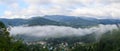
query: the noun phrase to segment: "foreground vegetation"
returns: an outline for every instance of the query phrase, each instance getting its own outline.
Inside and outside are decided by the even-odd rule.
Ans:
[[[97,41],[89,43],[78,42],[71,44],[66,43],[68,42],[62,42],[58,44],[48,43],[43,43],[45,42],[41,43],[26,43],[21,40],[17,40],[10,36],[8,31],[7,30],[7,29],[3,23],[1,21],[0,24],[0,51],[120,51],[120,30],[113,30],[112,32],[108,32],[104,34],[102,34],[100,39]]]
[[[120,51],[120,31],[116,30],[111,31],[113,32],[108,32],[102,35],[99,41],[98,41],[94,43],[82,44],[76,45],[74,49],[71,50],[74,51]]]

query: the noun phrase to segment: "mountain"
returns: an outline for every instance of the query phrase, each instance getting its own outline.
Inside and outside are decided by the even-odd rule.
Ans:
[[[46,16],[42,17],[37,16],[39,17],[35,17],[28,19],[18,19],[20,18],[16,19],[2,19],[4,18],[0,19],[0,21],[1,21],[5,23],[5,25],[10,26],[8,25],[13,26],[27,25],[30,26],[45,25],[50,25],[63,26],[67,26],[76,28],[81,27],[85,26],[84,27],[96,25],[98,24],[96,22],[98,21],[94,21],[90,19],[91,20],[85,19],[74,17],[68,16],[64,16],[60,15],[62,16],[48,16],[50,17]],[[55,20],[51,19],[49,18],[55,18]],[[47,17],[48,17],[48,18],[47,19]],[[58,20],[58,21],[57,22],[57,20]]]
[[[75,28],[84,27],[82,28],[90,26],[95,26],[99,24],[119,24],[120,22],[120,20],[116,19],[97,19],[93,18],[81,17],[70,16],[58,15],[48,15],[46,16],[40,17],[38,16],[27,19],[19,19],[21,18],[13,19],[9,19],[1,18],[0,21],[4,22],[6,26],[21,26],[22,25],[35,26],[42,25],[40,26],[48,25],[63,26],[74,27]],[[51,39],[47,39],[47,40],[45,39],[45,40],[49,42],[51,42],[57,40],[58,42],[66,40],[69,42],[69,40],[73,42],[74,42],[74,39],[77,43],[77,41],[88,42],[94,41],[94,36],[93,38],[94,34],[92,32],[92,35],[87,35],[79,37],[80,36],[76,37],[78,36],[73,36],[73,38],[69,37],[64,37],[55,39],[53,37],[52,40]],[[19,37],[24,39],[28,41],[40,40],[41,38],[42,37],[37,37],[25,35],[23,34],[24,35],[19,35]],[[44,36],[43,39],[44,40]],[[51,41],[49,41],[48,41],[49,40]]]
[[[44,17],[44,18],[52,20],[59,22],[63,22],[67,24],[73,25],[76,26],[74,25],[79,26],[91,26],[99,24],[119,24],[120,23],[120,19],[99,19],[87,17],[79,17],[71,16],[57,15],[47,15],[45,16]]]
[[[118,19],[99,19],[99,23],[102,24],[119,24],[120,22],[120,20]]]
[[[120,22],[120,20],[116,19],[99,19],[84,17],[79,17],[71,16],[57,15],[47,15],[42,17],[38,16],[27,19],[19,19],[21,18],[13,19],[9,19],[1,18],[0,21],[4,22],[6,26],[10,26],[8,25],[13,26],[17,26],[24,25],[33,26],[42,25],[40,26],[46,25],[50,25],[63,26],[67,26],[77,28],[82,27],[80,28],[95,26],[99,24],[119,24]]]
[[[27,24],[27,20],[23,19],[18,19],[20,18],[16,19],[7,19],[1,18],[0,21],[2,21],[6,26],[10,26],[8,25],[13,26],[17,26]]]
[[[44,18],[52,20],[59,22],[61,22],[65,23],[74,27],[83,26],[90,26],[97,25],[99,22],[97,19],[93,18],[80,17],[70,16],[56,15],[47,15],[45,16],[44,17]]]
[[[5,25],[10,26],[8,25],[13,26],[17,26],[26,25],[31,26],[44,25],[54,25],[58,26],[62,25],[67,26],[67,24],[62,23],[51,20],[40,17],[32,17],[34,18],[26,19],[0,19],[0,22],[1,20],[4,24],[5,22]]]
[[[63,26],[61,25],[66,26],[68,25],[66,24],[52,20],[47,19],[42,17],[34,17],[27,20],[28,22],[26,23],[30,26],[43,25],[50,25]]]

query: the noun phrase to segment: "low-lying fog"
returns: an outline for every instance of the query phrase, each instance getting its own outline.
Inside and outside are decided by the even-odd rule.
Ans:
[[[22,26],[11,27],[10,33],[11,35],[24,34],[29,36],[44,37],[59,37],[70,36],[74,36],[72,35],[76,36],[80,36],[93,33],[100,34],[102,34],[108,31],[112,31],[113,29],[117,29],[117,26],[115,25],[100,25],[89,28],[76,28],[61,26],[57,26],[48,25],[44,26],[34,26],[30,27]]]

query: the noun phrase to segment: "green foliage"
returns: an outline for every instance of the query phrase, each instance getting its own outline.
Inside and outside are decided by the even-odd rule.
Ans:
[[[27,45],[23,44],[24,43],[20,40],[15,41],[17,42],[12,42],[11,44],[11,48],[8,50],[13,51],[27,51]]]
[[[9,37],[9,33],[6,29],[5,25],[1,22],[0,23],[0,51],[8,51],[8,50],[10,47],[10,41],[11,37]]]
[[[71,50],[74,51],[120,51],[120,30],[115,30],[111,32],[108,32],[102,35],[99,41],[95,43],[81,44],[77,44],[77,46],[73,47],[75,48]]]
[[[22,40],[17,40],[10,36],[8,31],[7,30],[5,26],[1,21],[0,24],[0,51],[48,51],[47,48],[43,48],[43,46],[39,45],[26,45],[25,42],[24,44]]]
[[[13,39],[10,35],[9,37],[9,32],[7,30],[5,26],[1,21],[0,24],[0,51],[27,51],[25,50],[26,48],[26,46],[21,42],[23,41]]]
[[[0,23],[0,28],[6,28],[4,24],[1,22]]]
[[[39,44],[34,44],[36,45],[32,44],[34,45],[29,45],[28,48],[29,48],[28,51],[50,51],[46,48],[48,47],[45,47]],[[44,47],[44,48],[43,49],[43,47]]]
[[[104,33],[100,40],[98,44],[98,51],[119,51],[120,49],[120,31],[119,30],[115,30],[109,33],[105,34]]]

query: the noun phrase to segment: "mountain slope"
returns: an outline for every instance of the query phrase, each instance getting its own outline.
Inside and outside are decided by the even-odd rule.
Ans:
[[[120,22],[120,20],[118,19],[101,19],[99,20],[100,24],[119,24]]]
[[[67,26],[67,24],[58,22],[56,21],[51,20],[40,17],[33,17],[35,18],[25,19],[0,19],[0,21],[4,22],[6,24],[4,25],[10,26],[8,25],[12,26],[16,26],[25,25],[31,26],[44,25],[50,25],[63,26]]]
[[[13,26],[17,26],[27,24],[27,20],[23,19],[7,19],[1,18],[0,21],[2,21],[6,26],[10,26],[8,25]]]
[[[68,25],[60,22],[59,22],[47,19],[40,17],[35,17],[27,20],[29,21],[27,22],[29,26],[30,26],[43,25],[52,25],[63,26],[61,25],[66,26]]]
[[[99,19],[84,17],[79,17],[71,16],[57,15],[49,15],[41,17],[37,16],[39,17],[35,17],[28,19],[18,19],[20,18],[16,19],[2,19],[1,17],[0,21],[4,22],[6,24],[4,25],[10,26],[8,25],[13,26],[27,25],[31,26],[44,25],[50,25],[63,26],[67,26],[77,28],[81,27],[85,28],[83,27],[88,27],[95,26],[99,24],[119,24],[120,22],[120,20],[116,19]]]
[[[120,19],[98,19],[86,17],[79,17],[71,16],[57,15],[47,15],[45,16],[44,17],[44,18],[56,21],[61,22],[63,22],[67,24],[73,25],[76,26],[74,25],[79,26],[91,26],[99,24],[119,24],[120,23]]]
[[[64,23],[74,26],[72,27],[85,26],[91,26],[96,25],[100,22],[96,19],[92,18],[84,18],[72,16],[68,16],[58,15],[52,15],[50,16],[44,16],[44,18],[56,21],[60,22],[64,22]]]

